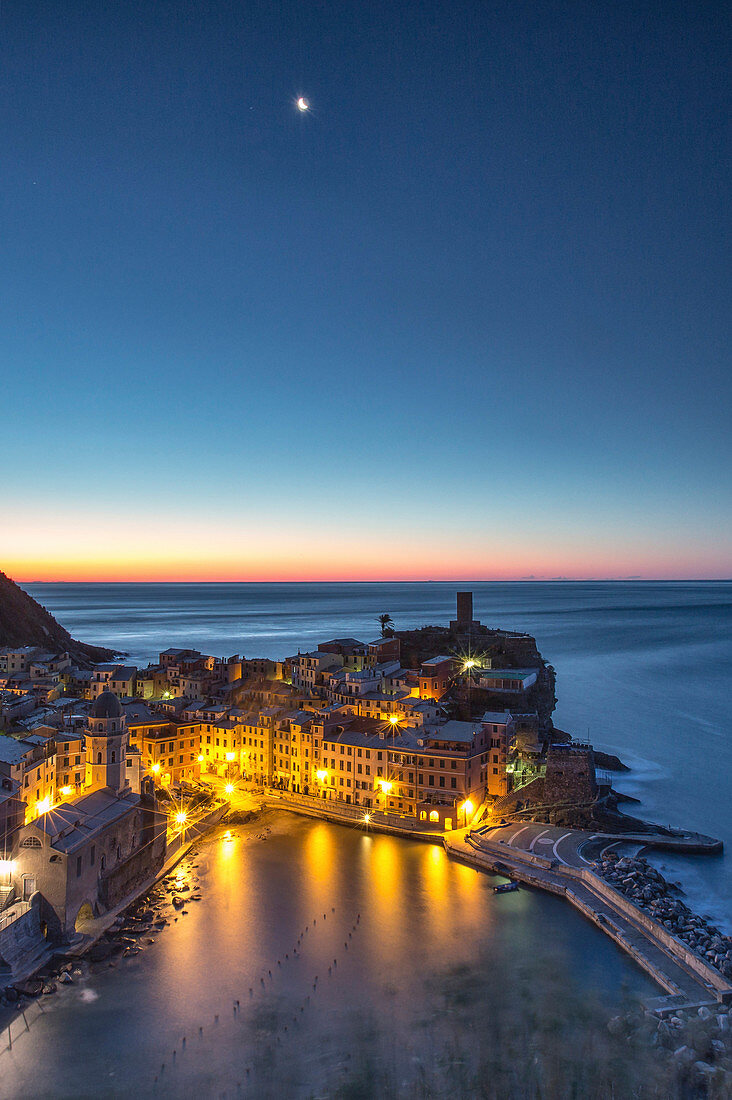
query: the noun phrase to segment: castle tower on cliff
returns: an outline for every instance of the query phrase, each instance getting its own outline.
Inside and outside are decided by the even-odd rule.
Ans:
[[[473,619],[473,595],[472,591],[457,592],[457,619],[450,622],[450,630],[458,633],[465,634],[469,633],[473,627],[480,627],[481,623]]]

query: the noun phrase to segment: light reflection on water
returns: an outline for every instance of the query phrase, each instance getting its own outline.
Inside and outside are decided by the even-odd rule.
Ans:
[[[259,1095],[331,1095],[344,1075],[393,1071],[397,1079],[435,1058],[448,1038],[479,1050],[482,1027],[500,1024],[509,991],[520,988],[539,1002],[546,991],[523,981],[553,969],[568,984],[572,972],[584,991],[600,986],[607,1003],[619,1002],[623,984],[642,994],[657,990],[605,937],[558,899],[525,890],[499,897],[492,893],[494,879],[449,860],[443,849],[279,813],[261,821],[210,837],[186,864],[204,899],[187,905],[187,916],[171,913],[171,925],[138,957],[92,974],[45,1000],[43,1017],[0,1058],[4,1097],[155,1095],[235,1095],[238,1081]]]

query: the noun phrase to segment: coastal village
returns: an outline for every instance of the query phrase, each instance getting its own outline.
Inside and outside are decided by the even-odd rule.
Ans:
[[[732,941],[673,896],[673,888],[642,857],[630,858],[614,849],[626,839],[680,851],[718,851],[720,842],[691,833],[680,834],[620,814],[606,769],[623,765],[554,727],[555,678],[530,635],[487,628],[473,618],[472,593],[459,592],[455,619],[447,625],[397,632],[388,613],[378,616],[380,635],[366,642],[352,637],[330,639],[278,661],[240,656],[219,657],[184,648],[168,648],[143,669],[123,659],[91,660],[77,643],[63,650],[30,644],[0,648],[0,982],[3,1004],[55,988],[52,982],[23,983],[47,961],[94,951],[107,930],[129,928],[125,912],[167,874],[195,838],[248,806],[273,806],[357,827],[441,843],[453,858],[509,879],[501,889],[516,889],[519,882],[562,895],[638,961],[665,992],[651,1008],[660,1017],[671,1049],[687,1005],[718,1019],[717,1057],[726,1059],[727,1011],[732,998]],[[182,894],[171,899],[177,911],[187,902]],[[55,974],[69,981],[70,961]]]
[[[313,650],[278,661],[234,656],[223,659],[188,649],[167,649],[146,669],[115,661],[80,667],[67,652],[56,653],[29,646],[0,650],[0,826],[3,844],[3,908],[7,925],[40,893],[44,933],[63,941],[93,914],[121,899],[121,883],[132,889],[163,864],[166,834],[180,832],[180,803],[205,791],[229,799],[248,786],[341,807],[372,823],[412,831],[448,832],[465,826],[539,774],[551,781],[554,759],[566,764],[567,747],[554,753],[535,701],[553,690],[553,679],[528,636],[488,631],[472,618],[472,594],[459,593],[456,619],[442,633],[457,645],[453,652],[431,653],[431,637],[406,639],[419,658],[415,667],[403,667],[401,641],[384,615],[381,635],[367,643],[348,637],[323,641]],[[590,750],[577,748],[582,801],[596,788]],[[532,663],[517,668],[516,657],[527,654]]]

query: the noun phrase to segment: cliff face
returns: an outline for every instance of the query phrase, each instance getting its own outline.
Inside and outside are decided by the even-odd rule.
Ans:
[[[67,651],[75,661],[83,665],[113,659],[114,651],[75,641],[51,614],[4,574],[0,571],[0,646],[39,646],[52,651]]]

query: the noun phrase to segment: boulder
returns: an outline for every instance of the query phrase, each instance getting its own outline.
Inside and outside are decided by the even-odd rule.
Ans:
[[[35,978],[31,978],[23,982],[18,984],[14,987],[18,994],[29,997],[37,997],[43,992],[43,982]]]

